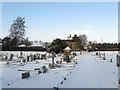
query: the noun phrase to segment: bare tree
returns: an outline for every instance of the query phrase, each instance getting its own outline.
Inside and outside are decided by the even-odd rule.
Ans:
[[[81,39],[81,44],[83,45],[87,45],[87,37],[84,33],[83,35],[79,35],[80,41]]]

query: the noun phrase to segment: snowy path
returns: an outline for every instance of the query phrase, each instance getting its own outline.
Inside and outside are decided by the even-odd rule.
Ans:
[[[67,80],[63,82],[63,84],[58,87],[61,88],[118,88],[114,85],[114,81],[117,82],[118,75],[117,72],[117,67],[112,63],[108,62],[105,60],[106,61],[100,60],[100,59],[94,56],[91,56],[91,53],[84,53],[78,61],[78,64],[67,79]],[[96,60],[94,59],[96,58]]]

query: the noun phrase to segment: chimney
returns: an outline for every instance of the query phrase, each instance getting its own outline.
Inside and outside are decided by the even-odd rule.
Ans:
[[[75,37],[77,37],[76,33],[74,36]]]

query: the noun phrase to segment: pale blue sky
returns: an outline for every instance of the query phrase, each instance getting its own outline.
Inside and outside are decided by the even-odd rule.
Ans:
[[[2,37],[3,37],[9,34],[8,29],[9,31],[10,26],[13,22],[18,16],[25,17],[26,21],[26,26],[28,27],[26,30],[26,36],[28,36],[30,40],[34,40],[51,41],[57,37],[62,39],[70,34],[74,35],[75,34],[79,35],[80,34],[85,34],[88,36],[88,40],[96,40],[99,42],[101,42],[101,38],[103,38],[103,41],[106,42],[118,42],[118,22],[117,24],[118,16],[118,3],[116,2],[70,2],[35,2],[37,3],[29,2],[21,2],[17,3],[11,2],[4,2],[6,3],[2,3]]]

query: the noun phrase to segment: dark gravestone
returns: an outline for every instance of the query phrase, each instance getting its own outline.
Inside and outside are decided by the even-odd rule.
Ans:
[[[69,56],[66,56],[65,59],[65,61],[68,63],[72,61],[70,59]]]
[[[120,57],[117,53],[117,67],[120,67]]]
[[[34,53],[34,58],[32,59],[36,60],[36,55]]]
[[[22,73],[22,79],[28,78],[30,76],[30,72],[28,71],[24,73]]]
[[[120,67],[120,56],[118,56],[118,67]]]
[[[73,53],[73,56],[77,56],[77,54],[75,53]]]
[[[8,58],[7,54],[5,57],[6,61]]]
[[[36,68],[33,70],[40,70],[40,68]]]
[[[38,73],[39,74],[43,73],[39,70]]]
[[[46,68],[46,66],[41,67],[43,68],[43,73],[45,73],[49,70]]]
[[[112,59],[109,61],[112,62]]]
[[[13,56],[15,55],[11,54],[10,55],[10,59],[13,59]]]
[[[23,54],[21,50],[20,55],[20,57],[23,57]]]
[[[46,58],[45,54],[41,54],[41,59],[46,59]]]
[[[96,52],[96,57],[98,54],[98,52]]]
[[[58,86],[54,86],[53,89],[58,90]]]
[[[29,56],[27,56],[27,62],[29,62]]]

